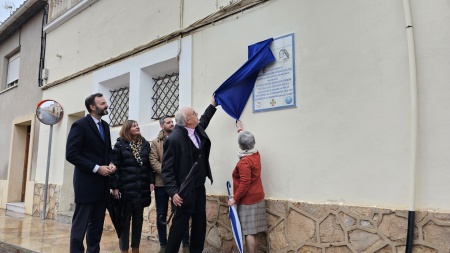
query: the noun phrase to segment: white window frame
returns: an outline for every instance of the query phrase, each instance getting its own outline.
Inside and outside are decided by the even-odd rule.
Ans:
[[[106,98],[109,104],[108,98],[111,88],[114,88],[111,83],[122,83],[113,80],[119,77],[127,76],[129,79],[129,119],[138,120],[141,129],[141,133],[145,136],[152,136],[156,134],[160,131],[159,120],[150,119],[152,115],[149,111],[153,103],[151,98],[153,94],[152,88],[154,83],[153,77],[157,77],[164,73],[172,73],[173,67],[179,68],[179,107],[190,106],[191,102],[192,60],[192,36],[188,36],[181,39],[181,43],[178,41],[174,41],[129,58],[111,65],[105,67],[93,72],[92,93],[101,92]],[[111,132],[112,141],[119,136],[120,127],[112,127]],[[102,118],[109,123],[109,117]]]
[[[14,86],[18,84],[19,79],[20,61],[20,52],[19,52],[9,57],[8,62],[7,74],[6,81],[6,88],[9,88]]]

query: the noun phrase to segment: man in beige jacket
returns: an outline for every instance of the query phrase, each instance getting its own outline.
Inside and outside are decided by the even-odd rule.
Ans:
[[[160,120],[160,124],[161,130],[156,138],[151,142],[150,161],[151,166],[155,173],[155,198],[157,217],[157,227],[159,240],[161,248],[159,252],[164,253],[167,242],[167,226],[158,221],[160,220],[166,221],[167,214],[168,210],[169,196],[165,190],[163,181],[161,175],[161,165],[163,157],[163,144],[165,140],[170,134],[174,128],[174,124],[172,118],[167,116],[163,116]],[[185,233],[184,237],[182,241],[182,245],[183,253],[189,252],[189,229],[187,229]]]

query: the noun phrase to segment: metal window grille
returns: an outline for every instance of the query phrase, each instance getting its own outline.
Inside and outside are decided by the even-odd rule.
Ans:
[[[111,103],[109,108],[111,112],[109,116],[110,120],[110,125],[113,126],[121,125],[128,119],[129,111],[129,89],[128,87],[124,87],[122,88],[117,89],[113,90],[110,90],[111,94],[111,95],[110,99]]]
[[[152,119],[159,119],[166,115],[173,116],[178,109],[179,105],[179,73],[172,73],[171,75],[167,75],[153,79],[155,83],[153,87],[154,94],[152,98],[154,102],[152,108],[153,114]]]

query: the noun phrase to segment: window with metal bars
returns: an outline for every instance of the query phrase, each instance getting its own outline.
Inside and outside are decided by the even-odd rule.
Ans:
[[[117,89],[113,90],[110,90],[111,95],[110,99],[110,103],[109,110],[110,108],[110,113],[109,117],[111,126],[116,126],[121,125],[128,119],[129,113],[129,87],[124,87],[122,88]]]
[[[152,119],[159,119],[165,115],[169,116],[173,116],[178,109],[179,105],[179,73],[172,73],[171,75],[167,75],[153,79],[155,82],[152,88],[154,92],[152,99],[154,102],[152,109],[153,112]]]

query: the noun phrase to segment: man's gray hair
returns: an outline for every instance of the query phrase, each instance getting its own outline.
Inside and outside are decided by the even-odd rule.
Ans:
[[[185,120],[186,122],[187,117],[185,113],[184,107],[182,108],[180,108],[175,114],[175,121],[177,125],[184,126],[186,125]]]
[[[239,135],[238,136],[238,141],[239,147],[243,150],[250,150],[254,148],[255,143],[255,139],[253,134],[252,134],[248,131],[241,131]]]

